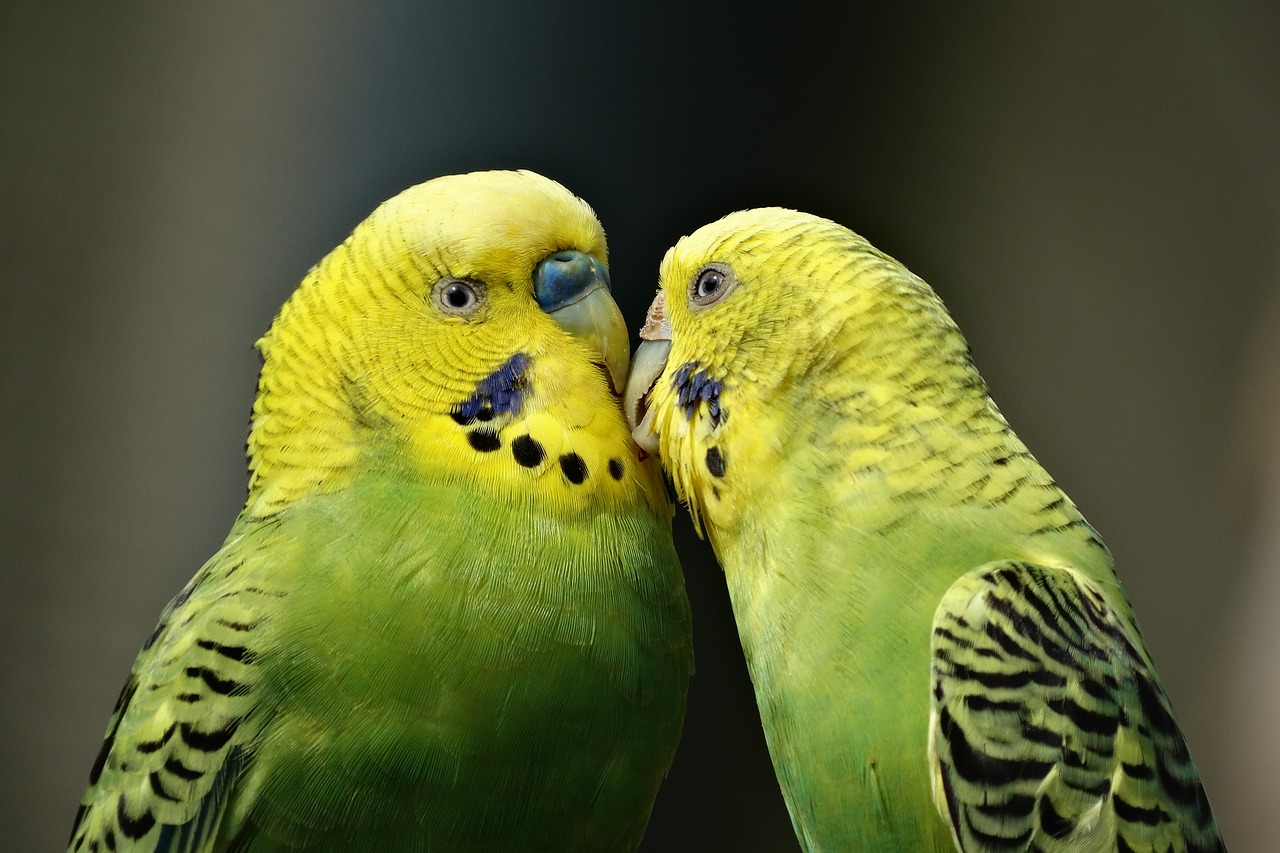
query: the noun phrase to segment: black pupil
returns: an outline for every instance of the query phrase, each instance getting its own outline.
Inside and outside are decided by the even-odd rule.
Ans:
[[[717,272],[708,272],[703,274],[698,286],[698,291],[699,295],[704,297],[712,294],[719,289],[723,281],[723,277]]]
[[[470,303],[470,296],[466,289],[459,285],[453,285],[446,289],[445,296],[446,301],[452,308],[464,308]]]

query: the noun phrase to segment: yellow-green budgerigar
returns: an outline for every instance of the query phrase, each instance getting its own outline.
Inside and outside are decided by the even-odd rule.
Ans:
[[[660,456],[722,563],[774,765],[801,845],[808,851],[1210,851],[1224,849],[1198,775],[1103,542],[1009,427],[989,397],[963,337],[933,291],[903,266],[835,222],[781,208],[734,213],[683,238],[662,261],[660,292],[650,312],[625,399],[639,442]]]
[[[306,276],[259,343],[263,364],[248,443],[250,476],[247,502],[220,550],[169,604],[133,666],[93,768],[69,844],[72,851],[312,851],[631,850],[637,847],[680,734],[692,661],[689,608],[669,529],[672,512],[655,460],[640,463],[617,397],[628,363],[627,329],[610,294],[604,233],[589,207],[557,183],[529,172],[488,172],[438,178],[407,190],[381,206]]]

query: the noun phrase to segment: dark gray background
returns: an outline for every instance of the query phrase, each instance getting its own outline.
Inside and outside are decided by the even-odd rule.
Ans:
[[[1277,694],[1280,480],[1280,252],[1280,6],[1240,0],[1071,4],[1070,11],[1023,3],[797,3],[686,8],[687,2],[381,3],[261,3],[104,5],[8,2],[0,14],[0,374],[3,378],[1,813],[6,849],[55,850],[63,843],[115,694],[162,605],[218,546],[244,498],[243,445],[258,363],[251,346],[303,273],[384,197],[439,173],[526,166],[560,180],[595,206],[610,234],[613,280],[630,324],[641,321],[664,248],[702,223],[745,205],[784,204],[831,216],[861,232],[929,280],[953,309],[1005,414],[1110,543],[1233,850],[1267,850],[1276,836]],[[699,658],[683,746],[657,805],[646,850],[787,850],[795,845],[765,754],[719,571],[682,516],[678,528],[695,615]]]

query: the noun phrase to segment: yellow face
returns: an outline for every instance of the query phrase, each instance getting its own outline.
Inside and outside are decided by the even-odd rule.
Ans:
[[[778,414],[779,409],[752,405],[751,401],[767,397],[786,374],[786,362],[803,350],[793,345],[800,318],[812,313],[813,299],[803,286],[791,286],[787,273],[803,250],[787,237],[822,220],[782,208],[735,213],[684,238],[666,254],[660,269],[660,293],[651,308],[625,396],[625,407],[639,445],[661,455],[681,498],[689,502],[696,524],[708,515],[712,532],[735,516],[745,482],[731,470],[748,459],[759,461],[771,429],[786,426],[761,422]]]
[[[637,475],[636,451],[624,423],[611,377],[627,373],[627,328],[609,294],[604,234],[589,207],[555,182],[527,172],[489,172],[440,178],[409,189],[381,206],[307,276],[260,343],[264,361],[250,442],[252,485],[267,509],[309,492],[338,487],[353,469],[391,465],[431,477],[464,477],[500,490],[527,491],[535,483],[570,509],[600,490],[621,494]]]
[[[799,469],[806,442],[796,440],[804,431],[842,429],[854,421],[874,430],[877,411],[854,412],[849,401],[909,397],[907,364],[928,374],[970,370],[962,338],[928,286],[856,234],[830,220],[778,207],[732,213],[680,240],[662,260],[659,294],[650,311],[623,402],[637,441],[647,452],[659,452],[681,498],[688,502],[696,520],[706,519],[711,536],[737,522],[745,508],[770,505],[780,485],[761,472],[781,470],[773,462],[787,445],[791,472]]]

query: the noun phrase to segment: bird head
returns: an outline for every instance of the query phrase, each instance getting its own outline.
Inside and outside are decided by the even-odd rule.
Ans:
[[[306,276],[258,344],[263,362],[249,443],[252,502],[256,491],[268,495],[261,503],[268,508],[299,494],[339,486],[353,466],[396,465],[420,472],[466,472],[518,489],[526,466],[492,450],[509,445],[517,424],[542,417],[585,437],[610,435],[623,425],[616,397],[628,368],[628,332],[610,293],[605,234],[589,206],[557,183],[533,173],[494,171],[441,177],[410,188],[380,206]],[[628,443],[598,450],[610,458],[636,453]],[[543,455],[562,441],[547,435]]]
[[[659,292],[648,313],[623,402],[638,445],[660,454],[681,498],[689,503],[696,522],[710,510],[729,522],[746,502],[768,501],[769,491],[780,486],[757,472],[770,470],[770,462],[785,454],[792,472],[823,464],[811,451],[814,435],[839,427],[840,419],[878,417],[871,404],[858,412],[856,399],[911,395],[905,365],[959,360],[970,370],[964,340],[929,286],[854,232],[827,219],[787,209],[767,208],[735,212],[686,236],[667,252],[660,269]]]

